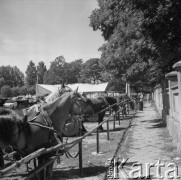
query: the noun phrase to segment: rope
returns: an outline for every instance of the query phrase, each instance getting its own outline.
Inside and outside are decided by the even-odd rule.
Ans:
[[[133,102],[128,99],[125,100],[124,100],[120,102],[115,103],[111,105],[109,105],[109,107],[104,108],[104,109],[99,111],[99,112],[93,114],[93,116],[97,114],[101,113],[111,108],[116,105],[126,104],[130,102]]]
[[[100,123],[99,123],[97,127],[96,127],[92,130],[88,132],[81,137],[71,142],[66,144],[62,144],[61,148],[62,147],[64,147],[63,151],[65,152],[72,148],[73,147],[81,141],[88,136],[103,124],[111,119],[114,115],[111,115],[111,116]],[[120,110],[115,113],[117,113],[121,112],[121,110]],[[69,147],[65,147],[69,145],[70,145]],[[132,101],[127,101],[130,102]],[[120,104],[119,102],[118,104]]]
[[[69,157],[74,158],[76,158],[79,154],[79,149],[76,155],[75,156],[71,155],[69,151],[67,151],[69,150],[65,151],[65,154],[67,158],[71,158]],[[65,142],[68,143],[68,137],[67,137]],[[77,118],[76,121],[78,121]],[[70,118],[67,120],[68,121]],[[81,124],[80,125],[81,127]],[[80,128],[80,127],[79,126],[79,128]],[[78,134],[77,135],[78,137]]]
[[[68,150],[65,152],[66,157],[68,158],[72,157],[70,158],[76,158],[79,154],[79,149],[76,155],[74,156],[72,156]]]

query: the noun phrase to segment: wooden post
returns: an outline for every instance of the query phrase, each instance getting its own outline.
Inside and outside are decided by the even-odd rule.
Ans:
[[[97,141],[97,153],[99,153],[99,128],[97,128],[97,133],[96,137]]]
[[[129,116],[129,104],[127,102],[126,108],[127,106],[126,110],[127,108],[127,113]]]
[[[83,165],[82,160],[82,139],[79,143],[79,169],[80,177],[84,176],[83,175],[83,167],[82,163]],[[79,124],[79,128],[80,130],[82,126],[80,122]],[[79,135],[81,136],[81,131],[79,131]]]
[[[120,112],[118,110],[118,114],[119,126],[120,124]]]
[[[44,167],[43,172],[43,177],[44,175],[43,180],[46,180],[46,167]]]
[[[79,143],[79,168],[80,176],[82,177],[83,176],[83,172],[82,159],[82,139]]]
[[[107,121],[107,140],[109,140],[109,121]]]
[[[43,169],[44,171],[45,166],[46,167],[55,161],[57,158],[58,157],[54,156],[52,157],[47,161],[41,165],[36,168],[36,169],[31,172],[30,173],[26,179],[27,180],[37,179],[38,176],[37,176]]]
[[[113,128],[115,131],[115,124],[116,116],[114,114],[113,124]]]

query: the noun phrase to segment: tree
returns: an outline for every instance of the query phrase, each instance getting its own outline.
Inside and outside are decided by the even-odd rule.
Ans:
[[[20,95],[27,95],[28,93],[28,88],[26,86],[22,86],[21,88],[20,86]]]
[[[11,87],[13,86],[12,81],[12,77],[13,79],[12,74],[13,71],[11,66],[1,66],[0,69],[0,76],[4,81],[4,85],[7,85]]]
[[[29,64],[25,73],[26,73],[26,82],[27,86],[31,86],[36,84],[37,82],[37,70],[34,62],[31,60],[29,63]]]
[[[1,96],[5,98],[7,97],[11,97],[12,95],[11,91],[11,87],[7,85],[4,85],[1,89]]]
[[[15,65],[12,70],[13,82],[13,87],[19,86],[20,87],[24,85],[24,75]]]
[[[121,93],[125,93],[125,91],[126,83],[123,81],[121,81],[117,79],[111,79],[107,82],[109,82],[107,87],[107,91],[115,91]]]
[[[136,1],[132,0],[131,1],[109,0],[98,0],[99,5],[99,9],[94,10],[91,15],[90,20],[90,26],[92,26],[94,30],[100,30],[103,36],[107,42],[100,47],[100,51],[102,52],[101,59],[101,63],[105,70],[112,74],[114,78],[127,81],[132,83],[133,88],[138,89],[138,84],[140,87],[140,89],[145,89],[145,91],[149,91],[149,89],[157,83],[160,83],[165,73],[165,72],[169,71],[173,63],[180,56],[178,52],[171,46],[167,46],[167,44],[161,43],[164,37],[170,37],[165,34],[165,36],[161,36],[153,41],[152,35],[159,36],[159,31],[154,31],[153,34],[149,31],[148,24],[158,22],[160,21],[158,14],[161,13],[160,16],[166,15],[163,8],[160,12],[158,4],[161,5],[164,1],[149,1],[140,0]],[[171,15],[166,17],[168,17],[172,19]],[[164,52],[166,48],[169,51]],[[174,13],[174,11],[169,12],[173,15],[172,13]],[[159,13],[155,13],[158,9]],[[159,30],[164,32],[162,28]],[[171,3],[171,0],[167,1]],[[161,18],[162,21],[165,18]],[[156,40],[159,39],[156,44]],[[177,52],[174,56],[174,52]],[[173,34],[171,31],[169,33]],[[153,68],[151,66],[154,64]],[[151,10],[149,11],[150,6]]]
[[[144,18],[142,20],[141,31],[146,39],[151,39],[151,40],[155,47],[155,51],[154,62],[157,66],[155,70],[159,70],[161,72],[159,77],[156,78],[161,79],[163,79],[166,73],[171,71],[172,69],[172,65],[176,62],[180,60],[181,54],[181,25],[180,21],[181,17],[180,11],[181,7],[181,2],[178,0],[171,0],[149,1],[145,1],[137,0],[139,1],[132,0],[132,6],[134,10],[142,12]]]
[[[11,87],[17,86],[21,86],[24,85],[24,75],[15,65],[14,67],[8,66],[0,66],[0,87],[4,86],[2,85],[7,85]]]
[[[63,56],[61,56],[57,57],[53,62],[52,60],[50,67],[48,71],[45,75],[44,79],[47,84],[61,84],[63,80],[64,81],[65,81],[66,69],[65,67],[66,63],[66,62]]]
[[[67,74],[67,79],[68,79],[67,83],[76,83],[80,81],[80,74],[82,67],[83,63],[82,59],[78,59],[78,60],[73,61],[69,63],[68,64],[69,68],[68,68],[69,70]]]
[[[35,86],[31,86],[28,90],[27,88],[27,94],[34,95],[36,94],[36,91]]]
[[[119,8],[121,11],[121,2],[118,0],[113,0],[115,1],[109,0],[98,0],[99,9],[96,9],[92,11],[90,18],[90,26],[93,27],[93,31],[100,30],[102,31],[102,35],[106,41],[107,40],[111,37],[110,36],[114,33],[114,30],[117,25],[119,21]]]
[[[46,70],[48,71],[44,73],[44,75],[43,80],[44,84],[52,84],[50,83],[51,81],[49,73],[49,70]]]
[[[0,90],[5,83],[4,80],[4,77],[0,77]]]
[[[43,61],[41,61],[38,63],[37,70],[37,83],[42,84],[45,82],[43,80],[44,76],[44,75],[47,71],[46,67]]]
[[[20,87],[12,87],[11,90],[13,98],[14,97],[21,95],[20,94]]]
[[[81,72],[81,82],[94,83],[98,83],[102,81],[103,81],[101,74],[102,70],[99,63],[99,58],[92,58],[88,60],[83,64],[83,66]]]

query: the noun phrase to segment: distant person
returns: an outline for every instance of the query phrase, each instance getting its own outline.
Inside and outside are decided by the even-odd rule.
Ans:
[[[144,97],[142,92],[140,93],[139,94],[139,110],[142,111],[143,111],[143,99]]]

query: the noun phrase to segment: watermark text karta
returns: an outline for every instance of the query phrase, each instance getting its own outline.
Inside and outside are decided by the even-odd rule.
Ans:
[[[160,179],[179,179],[180,177],[178,174],[178,166],[174,163],[168,163],[166,164],[161,162],[161,160],[156,161],[156,163],[144,163],[146,164],[138,163],[133,163],[131,167],[128,171],[127,164],[128,158],[124,159],[126,158],[120,159],[121,158],[116,158],[114,159],[110,159],[108,160],[110,164],[108,173],[107,175],[108,179],[127,179],[129,178],[136,179],[140,178],[145,179],[150,179],[150,177],[154,177]],[[151,172],[151,168],[153,171]],[[151,174],[153,173],[154,171],[154,174]]]

